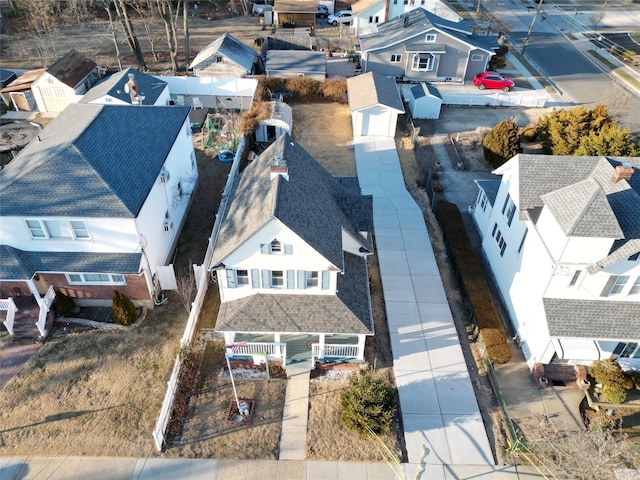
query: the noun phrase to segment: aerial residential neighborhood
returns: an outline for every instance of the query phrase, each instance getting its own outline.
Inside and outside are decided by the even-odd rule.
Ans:
[[[279,0],[257,3],[222,0],[79,2],[38,2],[31,10],[12,0],[1,2],[0,173],[0,478],[321,479],[626,479],[640,477],[640,25],[640,7],[618,0],[601,4],[532,2],[497,4],[459,0]]]

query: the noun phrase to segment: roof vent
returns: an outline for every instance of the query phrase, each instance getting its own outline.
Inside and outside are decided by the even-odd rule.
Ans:
[[[288,168],[286,160],[282,158],[281,154],[275,154],[271,163],[270,169],[271,175],[271,179],[272,179],[279,175],[283,176],[287,180],[289,179],[288,172]]]
[[[408,14],[405,13],[404,15],[403,22],[403,26],[406,27],[409,25],[409,18]]]
[[[630,181],[634,173],[634,169],[630,163],[624,163],[620,166],[616,166],[612,180],[611,178],[612,183],[617,183],[621,180],[625,180]]]

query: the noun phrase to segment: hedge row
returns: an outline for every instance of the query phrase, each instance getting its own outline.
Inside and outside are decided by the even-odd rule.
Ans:
[[[467,299],[479,330],[479,338],[485,346],[488,358],[494,363],[501,364],[507,363],[512,357],[503,326],[493,301],[481,267],[469,240],[463,222],[462,217],[456,205],[448,202],[439,202],[437,206],[437,216],[443,231],[448,247],[450,256],[458,275],[463,293]]]

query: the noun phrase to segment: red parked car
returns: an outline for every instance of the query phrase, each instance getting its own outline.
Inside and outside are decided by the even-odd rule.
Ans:
[[[473,82],[480,90],[489,89],[500,89],[507,92],[513,89],[515,85],[513,81],[502,76],[496,72],[486,71],[475,75]]]

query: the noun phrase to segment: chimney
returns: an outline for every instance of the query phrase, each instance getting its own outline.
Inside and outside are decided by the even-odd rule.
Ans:
[[[275,154],[270,167],[271,177],[270,175],[271,180],[272,180],[279,175],[283,177],[288,181],[289,178],[288,173],[288,169],[286,160],[284,160],[280,154]]]
[[[628,163],[624,163],[620,166],[616,166],[612,180],[611,178],[612,183],[617,183],[621,180],[625,180],[630,181],[632,177],[634,172],[634,168]]]
[[[409,25],[409,18],[408,13],[405,13],[404,15],[403,22],[403,26],[406,27]]]
[[[126,85],[125,91],[129,93],[132,103],[135,104],[139,103],[139,88],[137,82],[134,77],[133,72],[128,74],[129,79]]]

